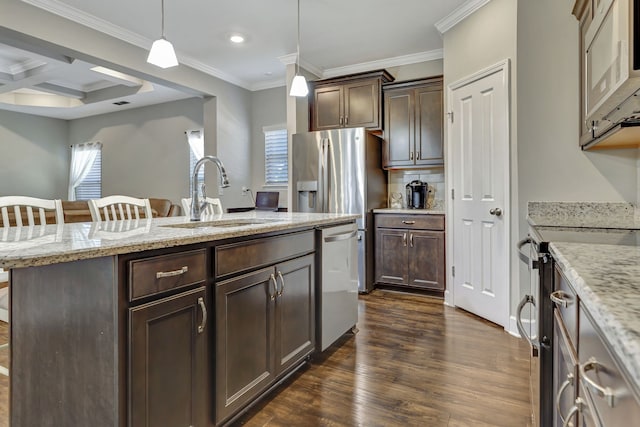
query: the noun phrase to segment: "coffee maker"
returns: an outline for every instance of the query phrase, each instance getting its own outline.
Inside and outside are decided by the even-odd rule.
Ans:
[[[428,190],[428,184],[425,182],[419,180],[415,180],[406,185],[407,208],[412,209],[426,209]]]

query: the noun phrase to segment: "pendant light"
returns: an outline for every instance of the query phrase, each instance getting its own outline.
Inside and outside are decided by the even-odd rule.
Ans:
[[[164,36],[164,0],[161,0],[161,17],[162,21],[161,26],[161,38],[153,42],[152,46],[147,59],[147,62],[162,68],[167,68],[177,66],[178,64],[177,58],[173,46]]]
[[[304,77],[300,73],[300,6],[300,0],[297,0],[297,54],[296,65],[297,69],[295,77],[293,79],[290,91],[290,96],[299,97],[306,97],[308,93],[308,86],[306,81]]]

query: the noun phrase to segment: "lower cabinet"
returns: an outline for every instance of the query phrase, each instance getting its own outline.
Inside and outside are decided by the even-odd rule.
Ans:
[[[216,425],[224,422],[250,403],[289,370],[298,364],[314,350],[315,313],[314,308],[314,255],[310,254],[216,283],[215,293],[216,309]]]
[[[208,403],[203,392],[208,385],[206,352],[207,334],[206,288],[203,286],[195,289],[129,309],[129,336],[130,340],[129,357],[129,415],[128,426],[207,426]]]
[[[376,283],[439,291],[445,291],[445,247],[444,218],[440,215],[412,215],[376,214],[376,246],[375,259]],[[426,227],[434,229],[421,229],[417,227]]]

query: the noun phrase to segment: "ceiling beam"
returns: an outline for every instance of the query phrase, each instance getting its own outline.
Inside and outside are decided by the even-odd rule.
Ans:
[[[42,83],[34,86],[36,88],[45,92],[52,93],[58,95],[69,97],[77,99],[83,99],[86,97],[86,93],[81,91],[63,86],[50,83]]]

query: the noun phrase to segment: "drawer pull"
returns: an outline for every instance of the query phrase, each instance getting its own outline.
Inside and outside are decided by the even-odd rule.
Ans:
[[[573,416],[581,412],[584,406],[585,402],[581,397],[578,397],[575,401],[574,405],[570,410],[566,418],[563,423],[563,427],[569,427],[574,425],[570,422],[573,417]]]
[[[550,299],[558,306],[562,306],[560,307],[566,308],[574,302],[570,295],[561,290],[559,290],[550,294]]]
[[[189,271],[188,270],[188,266],[183,266],[183,267],[177,270],[165,272],[158,272],[156,273],[156,277],[157,279],[169,277],[178,276],[184,274]]]
[[[402,223],[408,225],[413,225],[417,222],[413,220],[402,220]]]
[[[563,394],[566,390],[569,385],[573,385],[574,381],[574,375],[571,373],[567,374],[567,378],[560,387],[557,393],[556,400],[556,406],[558,414],[563,424],[565,423],[565,418],[563,415],[561,407],[561,399]]]
[[[197,329],[198,333],[202,333],[204,330],[206,326],[207,318],[207,311],[206,306],[202,297],[199,297],[197,301],[200,306],[202,313],[202,319],[201,323],[198,327]]]
[[[599,369],[606,368],[599,363],[596,359],[592,357],[587,362],[579,366],[580,372],[580,376],[594,392],[597,395],[605,399],[609,407],[613,408],[615,404],[615,396],[613,391],[609,387],[605,387],[597,383],[592,379],[587,376],[586,373],[593,370],[597,372]]]
[[[536,305],[535,300],[532,295],[525,295],[525,296],[518,305],[516,313],[516,323],[517,329],[522,337],[529,343],[531,349],[531,353],[532,357],[538,357],[539,344],[537,340],[535,342],[529,335],[524,328],[522,320],[522,312],[524,308],[527,304],[531,304],[535,309]]]

